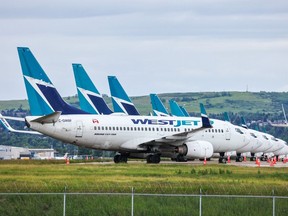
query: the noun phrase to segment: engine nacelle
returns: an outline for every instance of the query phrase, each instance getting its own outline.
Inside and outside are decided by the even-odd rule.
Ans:
[[[212,157],[213,153],[213,147],[211,143],[206,141],[198,140],[194,141],[190,141],[186,142],[183,146],[179,146],[177,152],[187,157],[188,158],[194,159],[203,158],[208,158]]]

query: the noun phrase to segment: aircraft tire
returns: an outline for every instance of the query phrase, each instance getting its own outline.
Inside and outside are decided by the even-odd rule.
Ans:
[[[116,154],[114,157],[114,163],[127,163],[128,159],[127,156],[119,154]]]
[[[187,159],[182,155],[177,155],[176,160],[176,162],[187,162]]]
[[[161,159],[159,154],[156,154],[152,155],[148,155],[147,158],[147,163],[152,163],[156,164],[160,163],[160,161]]]
[[[121,155],[118,154],[114,156],[114,163],[120,163],[121,159]]]
[[[226,164],[226,158],[222,157],[224,158],[220,157],[219,159],[219,163],[223,163]]]

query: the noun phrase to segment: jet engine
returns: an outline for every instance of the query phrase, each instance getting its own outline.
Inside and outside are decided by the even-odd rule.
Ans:
[[[187,142],[183,145],[178,147],[177,150],[178,153],[183,155],[187,157],[188,158],[194,159],[203,158],[208,158],[212,157],[213,153],[213,147],[211,143],[206,141],[201,140],[197,140],[195,141],[189,141]]]

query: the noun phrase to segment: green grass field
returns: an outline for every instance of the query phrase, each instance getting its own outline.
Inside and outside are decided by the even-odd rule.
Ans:
[[[0,161],[0,193],[21,193],[19,194],[0,194],[0,215],[63,215],[63,194],[38,194],[44,192],[51,193],[64,192],[66,187],[67,196],[66,207],[66,215],[131,215],[131,195],[123,195],[122,193],[131,193],[132,186],[136,194],[134,198],[135,204],[135,215],[199,215],[199,197],[143,196],[144,193],[159,194],[199,194],[201,188],[203,195],[231,194],[248,195],[272,195],[272,190],[278,196],[288,196],[288,177],[287,168],[240,167],[223,165],[198,165],[189,163],[173,164],[147,164],[143,162],[131,162],[127,164],[117,164],[100,162],[86,163],[72,163],[67,165],[62,161]],[[222,215],[224,210],[224,215],[272,215],[272,199],[256,198],[235,198],[223,197],[219,198],[203,197],[202,203],[203,207],[203,215]],[[288,210],[287,199],[278,198],[276,211],[277,215],[286,215]],[[116,195],[91,195],[82,193],[120,193]],[[36,195],[22,195],[26,193],[36,192]],[[77,192],[81,194],[70,194]]]
[[[199,193],[200,187],[205,194],[250,194],[271,195],[273,189],[276,195],[288,196],[288,177],[287,168],[240,167],[214,164],[205,166],[192,164],[146,164],[145,162],[122,164],[93,163],[83,164],[72,163],[68,165],[61,161],[0,161],[0,192],[63,192],[66,186],[68,192],[130,192],[133,186],[138,193]]]

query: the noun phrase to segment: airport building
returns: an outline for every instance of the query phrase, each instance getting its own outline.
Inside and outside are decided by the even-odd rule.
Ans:
[[[55,150],[53,149],[30,149],[22,147],[16,147],[12,146],[0,145],[0,160],[22,159],[54,159],[54,154]]]
[[[0,145],[0,158],[1,160],[18,159],[30,159],[31,157],[31,153],[28,148],[18,147],[10,146]]]

